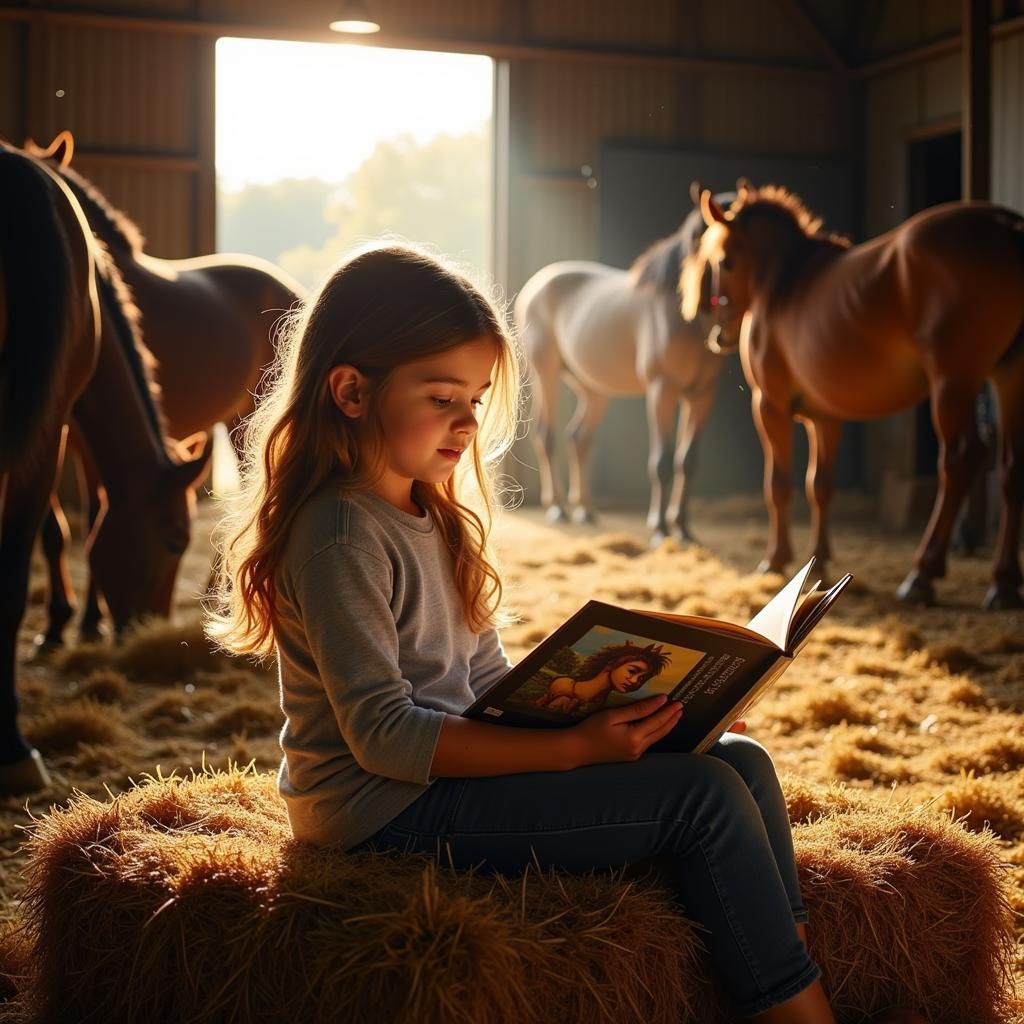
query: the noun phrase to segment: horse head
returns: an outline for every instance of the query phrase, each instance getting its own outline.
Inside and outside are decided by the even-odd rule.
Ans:
[[[679,282],[682,315],[688,322],[698,320],[707,326],[707,346],[718,354],[735,348],[738,342],[739,328],[745,307],[740,308],[735,281],[726,279],[732,271],[732,262],[725,256],[724,247],[731,224],[731,213],[725,211],[726,206],[740,205],[752,187],[747,180],[740,178],[736,193],[723,193],[713,196],[709,189],[701,189],[698,182],[692,182],[690,193],[696,207],[687,218],[682,229],[687,240]]]
[[[98,586],[105,598],[117,633],[121,634],[135,621],[150,616],[169,617],[178,566],[189,542],[195,509],[195,491],[205,476],[213,450],[213,437],[200,433],[176,444],[178,455],[169,460],[154,484],[134,494],[119,494],[109,507],[90,540],[89,549],[90,563]]]

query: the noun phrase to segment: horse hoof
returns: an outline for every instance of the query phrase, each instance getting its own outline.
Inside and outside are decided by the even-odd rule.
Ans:
[[[19,794],[44,789],[51,785],[51,780],[41,756],[37,750],[32,749],[28,755],[20,760],[8,765],[0,765],[0,794]]]
[[[573,523],[579,525],[591,525],[596,523],[596,517],[592,510],[586,507],[579,506],[573,509],[571,518]]]
[[[768,574],[772,573],[783,574],[785,570],[785,562],[778,563],[766,558],[759,563],[755,571],[759,574]]]
[[[1013,609],[1018,609],[1024,607],[1024,600],[1019,589],[1013,586],[993,584],[988,590],[983,601],[982,608],[989,611],[997,611]]]
[[[668,534],[663,529],[657,529],[651,533],[649,540],[649,548],[656,549],[668,538]]]
[[[109,634],[109,630],[104,626],[98,625],[94,627],[81,627],[78,636],[79,642],[83,644],[94,644],[103,643],[106,638]]]
[[[671,536],[681,545],[688,545],[692,544],[699,545],[699,541],[690,530],[684,527],[677,527],[672,530]]]
[[[927,606],[932,606],[936,604],[934,589],[929,579],[921,576],[916,572],[911,572],[899,587],[896,593],[898,600],[908,605]]]
[[[565,523],[570,520],[565,511],[561,506],[554,505],[548,507],[545,514],[546,520],[551,523]]]

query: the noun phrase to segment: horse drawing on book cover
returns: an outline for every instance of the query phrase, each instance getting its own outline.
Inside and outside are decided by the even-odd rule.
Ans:
[[[567,261],[551,264],[530,277],[515,302],[515,319],[527,354],[533,382],[533,440],[539,461],[541,501],[553,521],[593,521],[593,508],[586,466],[593,436],[612,396],[645,396],[649,437],[647,465],[651,491],[647,523],[655,541],[670,535],[682,540],[692,539],[687,514],[687,480],[694,470],[695,441],[711,410],[722,359],[705,346],[702,326],[685,322],[680,314],[677,289],[683,258],[696,249],[703,226],[699,210],[694,209],[675,233],[655,243],[626,271],[595,262]],[[569,444],[569,484],[567,502],[553,466],[559,381],[564,379],[576,396],[576,407],[567,429]],[[678,409],[678,427],[672,439]]]
[[[736,199],[727,212],[705,191],[700,202],[707,227],[697,254],[687,259],[681,281],[684,316],[694,320],[703,305],[718,321],[721,342],[737,344],[752,394],[753,413],[765,454],[765,496],[769,507],[771,534],[762,570],[780,571],[791,557],[788,517],[791,488],[791,419],[802,420],[808,434],[810,457],[806,485],[812,516],[812,545],[820,563],[829,557],[827,511],[833,488],[832,471],[843,420],[884,417],[929,398],[939,445],[939,493],[911,570],[897,592],[901,599],[925,603],[934,601],[934,579],[944,576],[949,542],[957,511],[983,459],[974,405],[985,380],[991,381],[997,400],[1001,517],[986,608],[1021,606],[1020,525],[1024,493],[1024,217],[1012,210],[981,202],[955,202],[927,209],[888,233],[858,245],[825,233],[796,197],[777,187],[754,189],[742,182]]]

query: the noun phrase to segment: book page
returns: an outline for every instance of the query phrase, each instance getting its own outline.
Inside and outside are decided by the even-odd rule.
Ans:
[[[808,577],[816,560],[812,557],[768,603],[748,622],[747,627],[767,639],[778,648],[784,651],[788,649],[793,618]]]
[[[675,614],[664,612],[658,612],[645,609],[634,609],[638,613],[688,625],[720,634],[740,637],[756,643],[763,643],[767,640],[762,634],[751,629],[747,626],[743,626],[724,620],[715,619],[704,616]]]

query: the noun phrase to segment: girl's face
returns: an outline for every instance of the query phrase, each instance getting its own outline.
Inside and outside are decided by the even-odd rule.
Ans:
[[[643,660],[631,660],[617,664],[610,672],[609,676],[613,687],[617,692],[630,693],[640,688],[648,679],[651,667]]]
[[[400,366],[394,373],[381,410],[387,466],[384,476],[374,489],[378,494],[404,510],[420,514],[411,499],[412,482],[417,480],[427,483],[444,483],[451,475],[476,435],[478,409],[491,382],[497,355],[496,342],[488,336],[461,344],[443,353]]]

